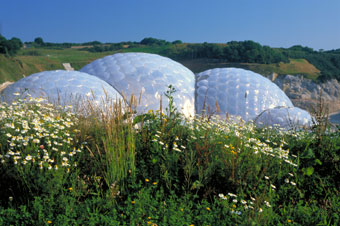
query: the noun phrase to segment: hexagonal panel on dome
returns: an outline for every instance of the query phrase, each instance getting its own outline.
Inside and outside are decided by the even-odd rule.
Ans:
[[[80,71],[94,75],[106,81],[125,96],[130,97],[133,93],[138,99],[142,92],[140,107],[138,105],[137,111],[144,112],[150,109],[157,110],[160,106],[160,100],[162,95],[162,100],[163,110],[168,105],[168,101],[164,94],[167,91],[170,84],[174,86],[177,91],[174,94],[174,103],[178,110],[188,116],[193,116],[195,112],[194,104],[195,80],[195,75],[188,69],[184,66],[168,58],[154,54],[142,53],[119,53],[96,60],[83,67]]]
[[[73,71],[55,70],[57,71],[45,71],[33,74],[24,78],[5,88],[2,93],[2,100],[10,103],[17,98],[13,93],[19,93],[21,97],[25,98],[29,94],[36,99],[41,97],[47,99],[51,102],[63,105],[69,104],[74,105],[82,98],[88,99],[99,105],[107,98],[112,98],[114,101],[123,97],[115,89],[104,81],[96,77],[83,72]]]
[[[297,107],[288,108],[284,107],[279,107],[277,108],[269,109],[263,112],[255,119],[255,123],[260,126],[273,126],[277,125],[282,128],[289,129],[291,129],[301,127],[306,127],[310,128],[312,126],[313,122],[311,115],[308,112]]]
[[[265,110],[280,106],[293,107],[293,104],[283,91],[275,84],[268,79],[254,72],[242,69],[234,68],[217,68],[202,72],[196,75],[196,100],[195,104],[197,113],[201,113],[204,108],[207,114],[212,113],[220,115],[225,115],[227,114],[240,116],[247,121],[253,119],[258,115]]]

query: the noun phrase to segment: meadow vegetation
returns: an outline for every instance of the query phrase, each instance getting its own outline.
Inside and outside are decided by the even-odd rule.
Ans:
[[[40,98],[19,99],[11,105],[0,103],[0,225],[340,225],[340,215],[339,179],[340,173],[340,130],[320,129],[316,124],[312,130],[285,130],[270,127],[258,128],[254,124],[226,117],[222,120],[212,116],[200,115],[190,119],[184,118],[173,103],[172,95],[175,90],[171,86],[165,95],[169,100],[169,106],[161,106],[159,110],[137,115],[134,111],[136,102],[132,97],[128,103],[109,102],[104,109],[97,110],[89,103],[88,113],[76,114],[75,108],[50,105]]]

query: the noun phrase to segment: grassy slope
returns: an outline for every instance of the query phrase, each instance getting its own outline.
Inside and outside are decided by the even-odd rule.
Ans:
[[[316,79],[319,75],[320,71],[313,65],[304,59],[291,59],[289,63],[272,64],[264,65],[266,64],[246,63],[232,63],[220,62],[215,60],[207,59],[197,59],[193,60],[185,60],[179,61],[184,65],[191,69],[195,73],[201,72],[205,70],[213,68],[234,67],[247,69],[259,73],[263,75],[268,75],[274,72],[280,75],[287,74],[295,75],[300,74],[304,75],[309,78]]]
[[[49,70],[63,69],[62,63],[70,63],[75,70],[79,70],[80,68],[96,59],[116,53],[112,51],[111,52],[93,53],[85,51],[80,51],[76,49],[68,49],[60,50],[38,48],[34,49],[24,49],[15,57],[7,58],[0,54],[0,83],[7,81],[15,81],[23,77],[23,74],[27,76],[33,73]],[[251,70],[264,75],[268,75],[274,72],[278,74],[303,74],[310,78],[315,79],[319,76],[319,71],[311,64],[304,59],[292,60],[287,64],[282,63],[278,64],[270,64],[266,65],[242,63],[226,63],[210,59],[196,59],[192,60],[181,60],[180,62],[196,73],[212,68],[223,67],[237,67]],[[168,47],[167,46],[155,47],[141,47],[121,50],[120,52],[146,52],[158,54]],[[26,54],[30,51],[34,51],[37,56],[30,56]]]

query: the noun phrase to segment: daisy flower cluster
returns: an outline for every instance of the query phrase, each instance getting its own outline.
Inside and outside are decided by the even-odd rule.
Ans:
[[[77,153],[81,152],[83,147],[77,148],[73,146],[75,134],[80,131],[73,128],[77,120],[74,113],[70,111],[71,106],[63,107],[56,107],[48,103],[43,98],[34,98],[30,97],[27,99],[18,99],[10,105],[4,103],[0,103],[0,127],[1,131],[0,162],[3,164],[27,165],[25,164],[37,165],[41,169],[45,168],[50,170],[53,169],[57,170],[60,167],[68,168],[72,166],[76,166],[74,159]]]

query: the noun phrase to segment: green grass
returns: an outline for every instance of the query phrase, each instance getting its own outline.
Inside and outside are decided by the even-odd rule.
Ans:
[[[172,106],[171,97],[175,90],[169,89],[167,95],[171,100],[165,111],[151,111],[137,116],[133,114],[134,106],[125,106],[121,103],[110,103],[105,110],[96,109],[89,102],[87,115],[73,114],[69,108],[63,108],[32,101],[28,104],[19,100],[10,107],[0,102],[0,179],[7,183],[0,183],[0,225],[250,225],[338,225],[340,221],[339,176],[339,163],[340,129],[326,130],[322,118],[318,118],[320,124],[311,130],[287,131],[269,127],[259,128],[250,123],[219,120],[213,117],[198,116],[193,119],[186,119]]]

